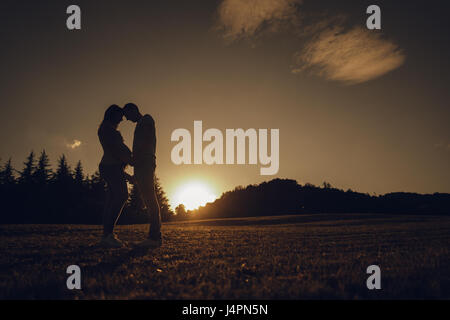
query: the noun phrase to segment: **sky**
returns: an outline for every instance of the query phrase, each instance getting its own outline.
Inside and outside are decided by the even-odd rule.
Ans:
[[[380,194],[400,191],[425,193],[450,192],[450,107],[449,26],[447,1],[367,1],[271,0],[97,1],[1,1],[0,6],[0,89],[2,101],[0,123],[0,157],[3,164],[10,156],[16,168],[21,169],[26,155],[32,150],[38,153],[45,148],[53,163],[64,153],[72,166],[80,159],[87,173],[92,174],[98,167],[102,153],[96,130],[108,105],[133,102],[155,119],[157,130],[157,176],[171,199],[179,186],[194,180],[207,184],[215,195],[242,185],[255,184],[275,178],[288,178],[319,185],[326,181],[341,189]],[[203,129],[216,128],[225,133],[225,129],[279,129],[279,170],[274,176],[260,175],[260,165],[175,165],[171,159],[171,152],[176,143],[171,141],[171,133],[180,127],[194,132],[194,120],[202,120]],[[381,9],[381,30],[366,29],[367,7],[376,3]],[[68,30],[66,7],[76,3],[81,9],[81,30]],[[133,124],[125,121],[118,126],[127,144],[132,146]]]

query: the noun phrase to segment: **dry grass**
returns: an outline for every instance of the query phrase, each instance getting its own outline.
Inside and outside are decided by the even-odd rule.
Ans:
[[[94,245],[102,232],[99,226],[52,225],[26,225],[0,226],[0,298],[5,299],[201,299],[312,299],[322,298],[357,299],[450,298],[450,218],[436,217],[373,215],[310,215],[274,217],[208,220],[163,224],[164,247],[150,251],[142,251],[133,245],[145,236],[147,226],[118,226],[118,236],[129,243],[129,248],[105,250]],[[382,272],[382,290],[370,291],[366,288],[366,267],[373,264],[380,265]],[[72,264],[80,265],[82,273],[82,290],[69,291],[66,287],[66,267]]]

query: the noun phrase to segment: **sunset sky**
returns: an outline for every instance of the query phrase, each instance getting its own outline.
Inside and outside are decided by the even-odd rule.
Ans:
[[[326,181],[339,188],[379,194],[397,191],[407,191],[424,193],[450,192],[450,61],[448,1],[357,1],[279,0],[97,1],[0,1],[0,86],[2,102],[0,124],[0,155],[2,164],[11,156],[18,170],[31,149],[38,153],[45,148],[53,163],[64,152],[73,167],[80,159],[89,175],[97,169],[102,153],[96,132],[106,108],[112,104],[136,103],[142,112],[153,115],[157,128],[157,174],[170,198],[179,186],[194,180],[207,184],[216,196],[238,185],[258,183],[278,177],[295,179],[300,183],[320,184]],[[259,165],[173,165],[170,156],[174,144],[170,138],[173,130],[183,127],[193,132],[193,120],[202,120],[204,129],[260,128],[280,130],[280,170],[275,176],[260,176]],[[369,31],[366,27],[366,8],[372,4],[380,5],[382,12],[382,31]],[[82,14],[82,30],[70,31],[66,29],[66,8],[71,4],[79,4]],[[125,121],[119,127],[128,145],[132,145],[133,124]]]

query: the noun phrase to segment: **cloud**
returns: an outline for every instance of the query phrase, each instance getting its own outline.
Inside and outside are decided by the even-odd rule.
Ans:
[[[400,67],[405,62],[405,55],[395,42],[384,39],[378,31],[367,30],[364,26],[349,28],[349,16],[335,11],[332,16],[328,12],[318,13],[299,12],[299,8],[304,0],[223,0],[220,4],[217,11],[217,27],[226,41],[231,42],[243,39],[250,40],[258,39],[262,34],[288,31],[296,36],[301,49],[294,56],[294,64],[291,68],[291,72],[295,74],[306,72],[331,80],[342,82],[346,84],[359,84],[380,77]]]
[[[244,38],[248,38],[256,36],[264,30],[272,32],[278,31],[283,25],[291,23],[297,23],[299,18],[296,6],[301,4],[302,0],[223,0],[219,7],[217,12],[218,18],[218,29],[223,31],[223,37],[229,41],[233,41]]]
[[[67,147],[71,149],[75,149],[81,146],[82,142],[76,139],[72,141],[74,142],[72,143],[70,143],[66,144]]]
[[[405,60],[404,54],[394,42],[382,39],[380,34],[376,32],[367,30],[359,27],[355,27],[344,33],[342,26],[334,28],[325,30],[308,42],[303,50],[294,55],[295,64],[292,68],[292,73],[298,73],[308,70],[317,75],[325,78],[329,80],[341,81],[347,84],[355,84],[365,82],[379,77],[401,66]]]

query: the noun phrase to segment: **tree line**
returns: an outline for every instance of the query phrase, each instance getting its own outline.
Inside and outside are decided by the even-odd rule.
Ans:
[[[251,185],[244,187],[240,186],[231,191],[226,192],[218,199],[196,210],[186,212],[183,207],[175,209],[186,216],[198,218],[216,218],[277,215],[291,214],[330,213],[377,213],[400,214],[427,214],[446,215],[450,214],[450,194],[443,193],[423,194],[400,192],[381,195],[372,195],[356,192],[350,189],[346,191],[332,187],[330,183],[324,182],[320,187],[309,183],[302,185],[296,181],[289,179],[275,179],[256,185]]]
[[[11,158],[0,167],[0,198],[1,204],[0,223],[63,223],[86,224],[101,224],[103,208],[106,194],[105,190],[106,186],[98,171],[91,175],[85,174],[81,161],[80,160],[72,170],[64,154],[59,157],[55,171],[52,170],[47,153],[43,150],[37,158],[33,151],[29,153],[20,171],[12,167]],[[127,203],[119,220],[119,224],[133,224],[148,223],[149,218],[143,209],[143,205],[136,187],[132,185]],[[156,179],[157,196],[163,221],[169,221],[174,214],[169,205],[167,197],[158,179]]]
[[[222,194],[220,198],[195,210],[186,210],[182,204],[177,207],[174,214],[169,205],[167,197],[157,178],[156,181],[157,196],[163,221],[174,219],[240,217],[311,213],[368,213],[423,214],[450,214],[450,194],[443,193],[423,194],[399,192],[382,195],[371,195],[350,190],[346,191],[332,187],[330,183],[324,182],[320,187],[307,183],[303,185],[292,179],[276,179],[256,185],[239,186]],[[0,198],[1,204],[0,223],[56,223],[101,224],[105,195],[105,184],[98,171],[91,175],[85,174],[80,160],[72,170],[64,154],[58,158],[56,171],[51,170],[49,158],[44,149],[37,158],[33,151],[27,157],[20,172],[12,167],[11,158],[0,167]],[[135,187],[131,186],[128,200],[119,221],[120,224],[133,224],[148,223],[149,218],[143,209],[142,201]]]

